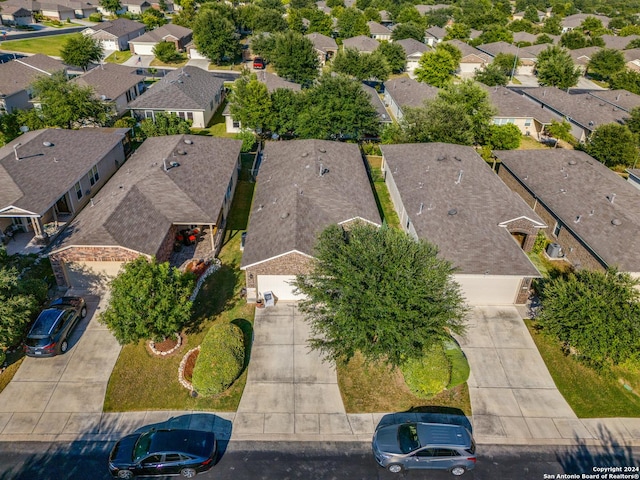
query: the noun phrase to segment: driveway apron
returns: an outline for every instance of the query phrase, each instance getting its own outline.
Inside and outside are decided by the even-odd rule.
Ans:
[[[464,336],[459,339],[471,367],[471,374],[468,382],[473,413],[474,435],[481,441],[499,441],[505,437],[522,440],[552,438],[593,438],[574,413],[558,390],[516,308],[506,307],[476,307],[470,312],[467,330]]]
[[[274,307],[256,309],[253,343],[247,381],[235,420],[234,433],[261,434],[322,434],[324,429],[329,433],[337,433],[330,426],[332,422],[346,422],[345,411],[337,383],[337,376],[334,368],[329,364],[323,362],[318,352],[310,350],[307,341],[310,336],[310,329],[299,312],[295,303],[280,302]]]
[[[120,351],[121,347],[106,327],[98,323],[97,314],[106,307],[106,296],[87,295],[77,292],[87,300],[88,314],[77,326],[70,339],[70,348],[67,353],[50,358],[25,358],[13,379],[0,394],[0,435],[9,434],[54,434],[73,433],[74,428],[80,428],[87,419],[101,414],[108,381]],[[73,291],[66,294],[73,295]]]

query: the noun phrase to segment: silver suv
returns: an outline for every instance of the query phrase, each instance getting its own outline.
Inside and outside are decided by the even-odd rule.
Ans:
[[[459,476],[474,468],[476,463],[475,444],[470,432],[461,425],[414,422],[407,423],[379,426],[374,435],[372,445],[373,452],[377,463],[392,473],[399,473],[405,470],[414,469],[434,469],[447,470],[455,476]]]

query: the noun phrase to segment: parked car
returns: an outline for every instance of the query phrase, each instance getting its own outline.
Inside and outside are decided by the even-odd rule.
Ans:
[[[49,306],[40,313],[25,339],[24,347],[25,355],[33,357],[49,357],[64,353],[68,350],[69,345],[68,340],[79,320],[85,318],[87,313],[86,302],[82,297],[62,297],[53,301]]]
[[[379,426],[374,435],[372,448],[377,463],[392,473],[399,473],[405,470],[416,469],[434,469],[447,470],[455,476],[459,476],[474,468],[476,463],[475,444],[470,432],[465,427],[458,425],[415,422]]]
[[[214,434],[210,432],[178,429],[154,429],[146,432],[128,435],[117,442],[111,451],[109,458],[109,469],[112,477],[122,479],[131,479],[137,476],[156,476],[179,475],[185,478],[194,478],[198,472],[209,470],[215,463],[217,455],[217,442]]]
[[[265,63],[262,57],[255,57],[253,61],[253,68],[255,69],[259,69],[261,70],[265,68]]]

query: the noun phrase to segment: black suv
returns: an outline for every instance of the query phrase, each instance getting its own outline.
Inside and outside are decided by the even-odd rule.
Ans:
[[[87,311],[85,300],[80,297],[62,297],[53,301],[46,309],[41,312],[27,335],[24,346],[25,355],[35,357],[49,357],[64,353],[69,349],[68,339],[79,320],[86,317]]]

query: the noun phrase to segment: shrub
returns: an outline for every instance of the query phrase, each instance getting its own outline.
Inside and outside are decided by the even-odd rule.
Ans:
[[[532,253],[537,254],[539,254],[543,252],[549,242],[546,237],[545,233],[541,230],[539,230],[537,234],[536,239],[532,248]]]
[[[381,151],[378,144],[371,142],[364,142],[362,145],[362,149],[365,154],[365,155],[380,156],[381,156]]]
[[[426,350],[422,358],[407,361],[401,368],[403,374],[407,385],[413,394],[422,398],[429,398],[445,389],[450,384],[451,372],[451,366],[442,345],[438,343]]]
[[[88,20],[92,22],[101,22],[102,20],[102,14],[98,13],[93,13],[89,16]]]
[[[192,383],[195,390],[200,394],[206,396],[216,395],[228,389],[242,371],[244,364],[245,351],[244,346],[244,336],[242,330],[234,324],[228,323],[213,325],[203,340],[193,373]]]
[[[452,339],[453,340],[445,342],[444,349],[445,354],[451,366],[451,377],[447,388],[452,388],[462,384],[468,380],[470,369],[466,356],[456,341]]]

